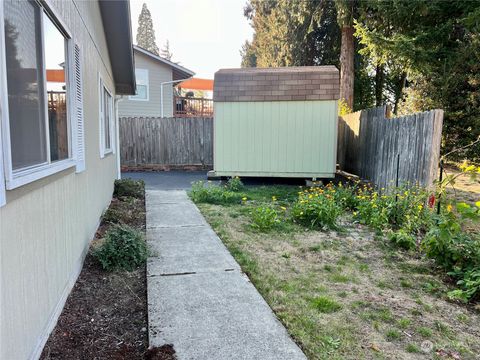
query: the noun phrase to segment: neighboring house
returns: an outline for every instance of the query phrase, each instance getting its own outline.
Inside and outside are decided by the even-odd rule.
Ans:
[[[91,240],[94,236],[102,213],[111,200],[114,180],[119,173],[116,113],[117,95],[135,94],[135,78],[131,34],[129,2],[125,1],[64,1],[58,0],[30,1],[2,0],[0,4],[0,318],[0,360],[37,359],[60,314],[69,293],[78,276]]]
[[[172,117],[174,110],[174,94],[173,87],[178,83],[194,75],[194,72],[137,46],[134,46],[135,64],[135,68],[137,83],[137,95],[125,97],[119,104],[119,117]]]

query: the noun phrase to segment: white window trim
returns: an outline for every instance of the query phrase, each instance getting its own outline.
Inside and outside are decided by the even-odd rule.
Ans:
[[[6,62],[4,28],[4,4],[0,2],[0,87],[1,115],[0,119],[1,123],[1,127],[4,173],[6,190],[11,190],[29,183],[54,174],[76,165],[76,158],[75,149],[72,143],[73,138],[72,133],[72,123],[73,119],[72,106],[74,103],[74,95],[71,90],[72,58],[72,33],[61,19],[58,13],[52,5],[50,0],[36,4],[40,4],[42,11],[48,13],[56,24],[62,29],[66,38],[66,82],[69,87],[69,94],[66,99],[67,104],[69,152],[69,158],[60,161],[50,162],[16,170],[13,169],[11,153],[10,128],[8,106],[8,93],[6,69]],[[46,131],[47,144],[49,144],[49,132]],[[49,149],[47,145],[47,159],[50,159]],[[46,111],[47,113],[46,120],[48,123],[48,107]],[[43,15],[42,17],[42,28],[43,26]],[[2,198],[0,194],[0,203]],[[43,49],[45,48],[42,42]]]
[[[145,84],[138,84],[136,85],[146,86],[146,99],[137,98],[137,95],[129,96],[129,100],[136,101],[149,101],[149,71],[148,69],[136,68],[135,71],[140,70],[140,71],[144,71],[146,73],[147,83]]]
[[[100,72],[98,77],[99,100],[99,117],[100,151],[100,157],[103,158],[107,155],[115,153],[114,128],[115,124],[114,118],[115,114],[114,107],[114,99],[112,93],[108,87],[104,82]],[[104,109],[103,102],[104,91],[105,89],[110,96],[111,100],[109,123],[110,148],[107,149],[105,145],[105,132]]]
[[[0,207],[6,204],[6,193],[4,167],[3,148],[2,144],[4,143],[2,136],[3,133],[2,128],[2,124],[4,123],[5,111],[6,111],[5,104],[6,99],[5,95],[4,90],[6,84],[5,57],[5,48],[4,25],[4,8],[3,3],[0,3],[0,84],[5,84],[5,85],[0,85]]]

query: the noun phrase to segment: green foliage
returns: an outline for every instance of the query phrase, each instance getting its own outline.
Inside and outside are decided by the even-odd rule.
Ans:
[[[480,219],[480,208],[463,203],[458,203],[454,212],[452,206],[448,205],[446,210],[437,219],[437,226],[432,227],[423,240],[422,246],[427,256],[434,259],[438,265],[442,266],[449,274],[459,281],[456,283],[461,287],[449,293],[450,298],[466,301],[472,299],[480,294],[480,234],[465,231],[463,226],[466,221]]]
[[[148,9],[146,4],[144,3],[140,14],[138,18],[138,24],[136,40],[138,46],[155,54],[159,56],[159,50],[155,40],[155,32],[153,27],[153,23],[150,11]]]
[[[245,188],[245,187],[241,180],[238,176],[237,176],[230,178],[227,183],[226,186],[227,189],[234,192],[239,192],[244,190]]]
[[[237,203],[241,203],[242,199],[244,195],[238,192],[235,192],[227,189],[227,186],[223,187],[206,183],[202,181],[192,183],[192,188],[189,193],[192,200],[197,203],[207,203],[221,205],[232,204]]]
[[[292,207],[291,214],[294,220],[298,223],[311,228],[324,229],[337,229],[337,218],[342,214],[343,210],[340,205],[336,200],[334,195],[336,191],[330,183],[328,186],[324,188],[316,187],[300,192],[297,200]]]
[[[251,215],[252,224],[250,225],[255,229],[264,232],[268,231],[279,225],[280,221],[278,213],[276,209],[270,206],[260,206],[253,209],[250,215]]]
[[[321,296],[315,298],[310,301],[311,305],[320,312],[323,313],[331,313],[339,311],[342,307],[342,305],[330,298],[325,296]]]
[[[417,244],[416,239],[413,235],[409,233],[404,229],[400,229],[395,231],[390,232],[388,236],[389,240],[393,242],[396,246],[400,247],[406,250],[411,250],[415,248]]]
[[[145,194],[144,189],[145,185],[143,180],[135,180],[126,178],[126,179],[115,180],[114,187],[114,196],[119,197],[125,197],[144,198]]]
[[[148,254],[147,245],[141,232],[126,225],[115,225],[105,233],[105,242],[98,248],[94,250],[93,254],[101,264],[104,269],[108,271],[117,270],[122,270],[131,271],[145,264]]]

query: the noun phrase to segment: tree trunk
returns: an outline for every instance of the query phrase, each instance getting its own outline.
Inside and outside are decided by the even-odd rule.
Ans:
[[[394,110],[393,111],[396,116],[398,109],[398,105],[400,101],[403,97],[403,91],[405,87],[406,83],[407,76],[406,72],[403,72],[399,83],[397,89],[395,96]]]
[[[383,105],[383,92],[385,80],[384,69],[384,65],[377,65],[376,67],[375,82],[375,93],[376,105],[377,107]]]
[[[351,26],[342,26],[341,35],[340,74],[340,99],[343,99],[351,110],[353,111],[354,81],[354,28]]]

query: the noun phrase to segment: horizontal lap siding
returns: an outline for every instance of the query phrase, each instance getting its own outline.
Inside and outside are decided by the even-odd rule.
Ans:
[[[283,173],[334,174],[335,168],[337,119],[336,112],[336,101],[283,101],[279,102],[223,102],[215,103],[215,121],[214,125],[215,151],[215,162],[214,167],[216,172],[228,172],[242,174],[267,174]]]
[[[161,117],[161,109],[160,92],[161,83],[165,82],[172,81],[172,70],[169,66],[162,64],[142,53],[135,51],[135,67],[139,69],[147,69],[149,78],[149,101],[143,101],[131,100],[126,95],[119,103],[119,117]],[[164,111],[164,117],[173,117],[173,85],[163,85]]]
[[[110,202],[116,170],[116,161],[112,154],[100,160],[99,153],[98,84],[98,71],[110,89],[114,88],[98,2],[75,2],[53,1],[53,5],[81,47],[84,91],[84,106],[86,157],[86,171],[76,174],[74,168],[7,192],[7,205],[0,208],[0,300],[1,304],[0,325],[0,359],[26,359],[33,356],[47,334],[48,326],[63,295],[68,294],[69,285],[80,265],[88,245],[94,234],[102,212]]]

